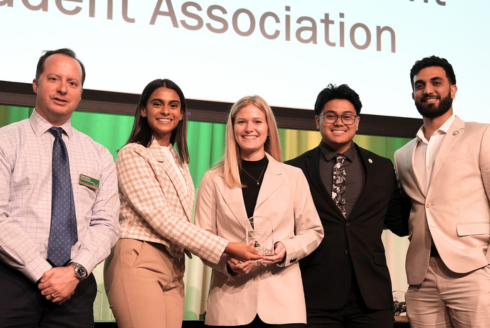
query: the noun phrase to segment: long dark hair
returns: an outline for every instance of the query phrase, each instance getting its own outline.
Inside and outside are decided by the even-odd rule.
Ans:
[[[149,147],[152,141],[153,133],[149,125],[146,117],[141,116],[141,109],[145,107],[152,93],[157,89],[163,87],[174,90],[179,95],[181,106],[181,110],[183,117],[171,134],[170,143],[177,143],[177,151],[179,155],[179,159],[180,163],[189,163],[189,155],[187,143],[187,109],[185,97],[182,91],[176,83],[168,79],[156,79],[148,84],[143,91],[136,109],[133,127],[129,138],[126,144],[133,143],[137,143],[142,145],[145,147]]]

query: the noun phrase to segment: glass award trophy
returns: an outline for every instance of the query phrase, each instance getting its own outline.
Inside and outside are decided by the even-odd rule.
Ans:
[[[258,251],[261,255],[270,256],[274,256],[274,249],[273,230],[272,221],[266,217],[256,216],[249,218],[249,220],[253,228],[253,229],[247,226],[246,237],[246,243],[250,245],[251,244],[254,249]]]

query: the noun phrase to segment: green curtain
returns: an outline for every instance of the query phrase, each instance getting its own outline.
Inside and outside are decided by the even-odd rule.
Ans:
[[[197,191],[202,175],[221,158],[224,147],[225,124],[194,121],[190,121],[188,127],[188,142],[191,161],[190,170]],[[72,117],[72,125],[78,130],[88,135],[109,149],[115,159],[118,151],[128,139],[133,123],[133,115],[125,115],[76,111]],[[191,260],[186,259],[186,294],[184,319],[191,320],[199,319],[199,315],[205,311],[207,294],[209,286],[210,269],[205,267],[196,256]],[[279,129],[279,133],[285,160],[293,158],[318,145],[321,139],[319,131],[310,131],[287,129]],[[411,139],[403,138],[357,135],[354,140],[360,146],[370,150],[377,154],[393,159],[393,153]],[[98,283],[98,295],[94,305],[95,321],[101,321],[114,320],[108,304],[103,285],[102,265],[99,265],[94,272]],[[32,112],[33,108],[0,105],[0,127],[29,117]]]

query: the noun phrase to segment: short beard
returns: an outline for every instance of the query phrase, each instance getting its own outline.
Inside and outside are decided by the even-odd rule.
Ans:
[[[419,113],[425,118],[433,119],[441,116],[448,112],[452,105],[453,100],[451,97],[451,91],[449,91],[448,95],[444,98],[440,100],[439,106],[437,107],[433,104],[425,105],[418,101],[415,101],[415,105]]]

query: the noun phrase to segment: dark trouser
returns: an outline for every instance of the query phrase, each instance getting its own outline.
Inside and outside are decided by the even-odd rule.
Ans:
[[[78,327],[82,328],[89,327],[94,327],[93,305],[97,292],[97,287],[95,279],[92,274],[86,279],[80,282],[71,298],[60,306],[46,300],[41,294],[36,284],[32,282],[23,274],[0,261],[0,327],[4,328],[17,327],[27,328],[46,327]]]
[[[370,310],[364,302],[357,283],[357,280],[353,277],[347,302],[340,310],[307,310],[307,328],[317,328],[321,327],[336,328],[392,328],[394,325],[393,309],[383,310]]]
[[[255,318],[254,319],[250,324],[237,326],[210,326],[206,325],[206,327],[227,328],[232,328],[230,327],[237,328],[305,328],[305,324],[296,323],[288,324],[269,324],[265,323],[260,319],[258,315],[257,314]]]

